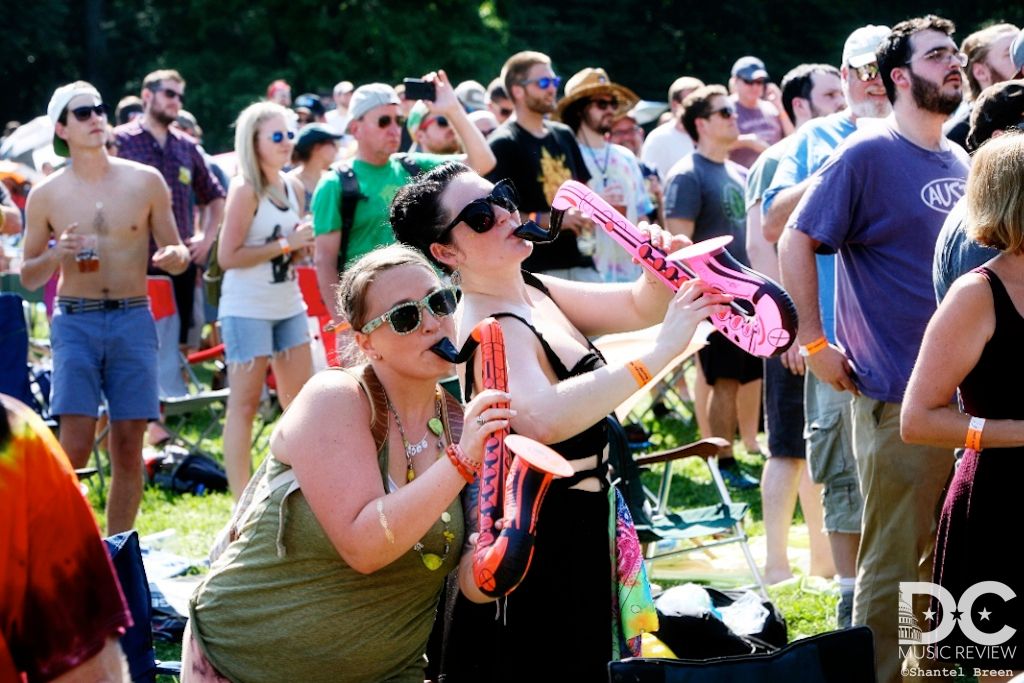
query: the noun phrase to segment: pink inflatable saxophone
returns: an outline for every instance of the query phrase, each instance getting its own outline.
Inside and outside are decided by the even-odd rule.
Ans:
[[[697,277],[722,292],[734,295],[735,299],[726,313],[711,317],[713,326],[733,343],[751,355],[767,358],[783,353],[796,340],[797,316],[794,304],[783,288],[772,280],[740,264],[724,248],[733,240],[731,235],[706,240],[669,255],[651,246],[638,229],[584,184],[570,180],[562,184],[552,201],[551,224],[553,230],[557,230],[566,209],[575,208],[587,215],[675,292],[684,280]]]

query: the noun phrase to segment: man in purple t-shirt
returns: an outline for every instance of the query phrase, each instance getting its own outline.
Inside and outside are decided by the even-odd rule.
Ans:
[[[942,124],[961,102],[961,57],[952,39],[953,23],[930,15],[899,23],[877,49],[878,64],[894,116],[851,134],[822,167],[788,223],[779,246],[785,286],[797,305],[801,325],[797,338],[809,369],[822,381],[853,394],[854,449],[864,506],[852,622],[873,628],[879,683],[900,681],[902,657],[898,639],[900,582],[930,581],[936,525],[935,510],[953,463],[952,450],[903,444],[900,435],[900,405],[928,321],[935,310],[930,267],[935,242],[946,215],[963,192],[969,161],[965,153],[942,136]],[[836,345],[827,344],[821,323],[815,252],[839,253],[836,278]],[[915,618],[923,625],[928,595],[920,595],[914,601]]]

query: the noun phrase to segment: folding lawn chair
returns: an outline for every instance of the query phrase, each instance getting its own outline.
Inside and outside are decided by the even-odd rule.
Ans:
[[[314,333],[313,343],[315,348],[322,348],[325,355],[326,366],[339,366],[336,347],[336,334],[325,329],[333,320],[319,290],[315,268],[311,266],[297,266],[295,270],[303,298],[307,306],[307,316],[316,320],[311,322],[311,329]],[[319,359],[314,359],[315,367],[320,367]]]
[[[789,683],[796,681],[803,683],[875,683],[876,677],[874,645],[872,631],[864,625],[800,639],[768,654],[755,654],[699,660],[685,660],[640,658],[609,662],[609,683]]]
[[[228,388],[216,390],[202,386],[194,369],[194,365],[221,357],[223,352],[223,345],[187,356],[179,349],[179,318],[174,297],[172,281],[168,276],[150,276],[146,279],[151,311],[156,324],[161,347],[160,360],[160,407],[163,425],[174,440],[180,442],[192,453],[205,453],[201,446],[202,441],[220,428],[229,392]],[[197,437],[188,437],[182,428],[189,418],[204,413],[210,418]]]
[[[39,406],[31,386],[31,365],[29,361],[29,335],[22,296],[15,293],[2,293],[0,297],[0,356],[6,360],[0,365],[0,392],[7,394],[38,410]]]
[[[155,683],[157,674],[181,678],[181,662],[163,662],[156,659],[152,627],[153,612],[151,592],[146,574],[137,532],[129,531],[104,539],[117,574],[134,623],[119,640],[129,665],[131,680],[135,683]]]

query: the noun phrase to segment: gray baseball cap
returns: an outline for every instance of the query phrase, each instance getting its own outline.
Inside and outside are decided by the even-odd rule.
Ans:
[[[371,83],[359,87],[354,91],[349,106],[349,110],[352,120],[359,120],[368,112],[377,107],[390,104],[401,105],[401,101],[393,87],[384,83]]]

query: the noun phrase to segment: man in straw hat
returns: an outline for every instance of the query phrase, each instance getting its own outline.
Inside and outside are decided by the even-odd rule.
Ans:
[[[634,224],[647,218],[653,207],[647,194],[637,159],[630,150],[605,140],[617,120],[625,115],[640,100],[632,91],[610,81],[604,69],[588,67],[575,74],[566,84],[564,97],[557,105],[555,116],[572,129],[591,177],[588,185]],[[640,274],[641,267],[632,261],[632,256],[604,232],[590,230],[578,243],[592,242],[595,266],[605,282],[633,282]]]

